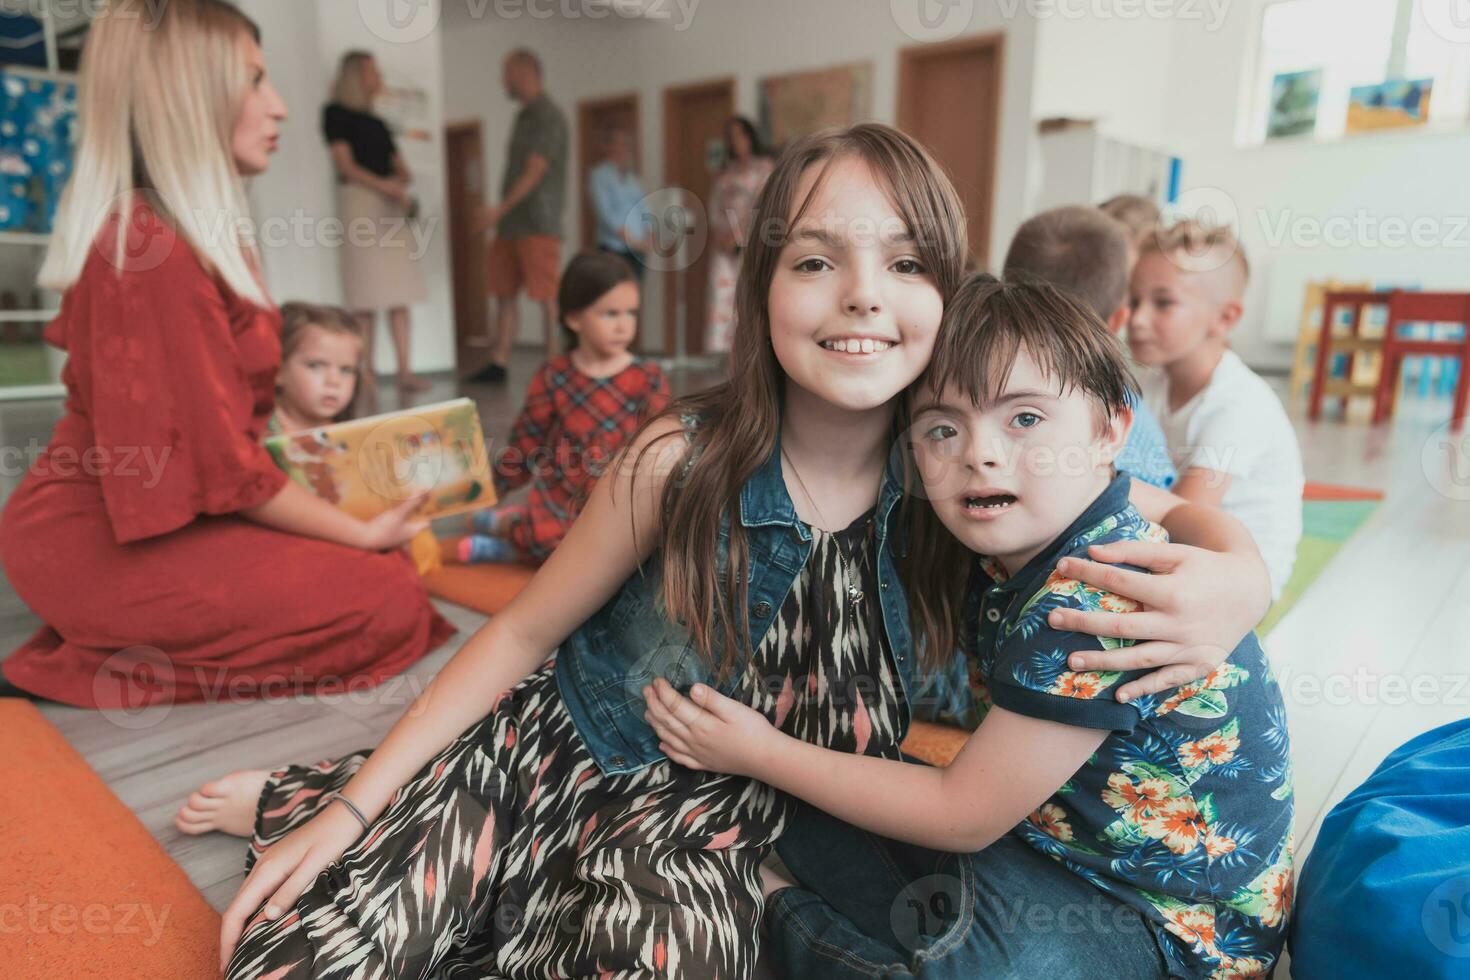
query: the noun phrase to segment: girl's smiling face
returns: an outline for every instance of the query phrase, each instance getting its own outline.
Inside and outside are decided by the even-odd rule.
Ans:
[[[944,307],[936,281],[924,267],[911,232],[882,185],[862,161],[845,156],[832,161],[805,212],[792,228],[779,257],[768,294],[771,344],[788,381],[833,406],[854,411],[871,410],[891,401],[919,376],[930,357]],[[821,167],[812,165],[802,177],[794,198],[799,203],[811,195]]]

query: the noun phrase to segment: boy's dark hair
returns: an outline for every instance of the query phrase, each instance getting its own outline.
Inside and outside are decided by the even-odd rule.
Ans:
[[[1085,301],[1106,322],[1123,302],[1127,290],[1131,258],[1129,235],[1123,225],[1096,208],[1069,205],[1043,212],[1022,223],[1011,242],[1004,264],[1004,274],[1007,279],[1023,274],[1069,290]]]
[[[1130,404],[1139,392],[1118,342],[1099,316],[1066,291],[1036,278],[1003,282],[983,273],[965,280],[946,306],[931,360],[914,389],[941,392],[952,386],[978,406],[991,402],[1003,391],[1018,355],[1024,349],[1048,378],[1059,385],[1061,391],[1080,390],[1093,399],[1101,410],[1100,430]]]
[[[561,276],[558,290],[557,307],[565,348],[569,351],[577,345],[577,334],[567,326],[565,318],[567,314],[577,313],[590,307],[609,291],[623,282],[636,281],[636,274],[628,261],[613,253],[601,250],[584,250],[572,257]]]
[[[1137,390],[1117,340],[1095,313],[1061,289],[1040,281],[1003,282],[985,273],[966,278],[946,306],[931,361],[910,392],[928,390],[938,392],[951,385],[980,406],[1002,391],[1018,354],[1023,348],[1063,392],[1080,388],[1100,404],[1099,436]],[[972,649],[974,637],[958,626],[966,609],[973,555],[944,525],[931,506],[913,506],[903,513],[908,554],[923,555],[904,587],[929,597],[930,605],[948,614],[934,630],[943,650]],[[918,471],[911,446],[905,450],[908,474]],[[910,475],[905,484],[921,492]]]

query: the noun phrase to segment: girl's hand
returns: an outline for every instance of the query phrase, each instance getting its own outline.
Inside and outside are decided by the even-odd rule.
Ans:
[[[661,678],[643,690],[647,708],[644,716],[660,739],[660,749],[673,761],[688,768],[757,777],[758,760],[769,757],[775,750],[772,743],[783,736],[764,715],[701,684],[693,685],[689,697],[682,696],[665,680]]]
[[[401,547],[429,525],[428,521],[413,518],[415,513],[427,498],[427,492],[416,496],[363,523],[362,533],[358,544],[363,550],[380,551]]]
[[[222,917],[220,948],[221,973],[225,972],[242,933],[265,902],[264,917],[273,920],[287,913],[305,890],[327,866],[338,860],[345,851],[362,833],[362,827],[345,806],[328,806],[309,821],[266,850],[258,860]]]
[[[1159,668],[1118,688],[1117,699],[1123,701],[1169,689],[1202,678],[1224,662],[1236,645],[1258,624],[1270,605],[1269,578],[1258,558],[1215,552],[1180,544],[1125,541],[1090,547],[1092,561],[1064,558],[1057,568],[1064,575],[1140,602],[1146,608],[1132,613],[1108,613],[1061,609],[1051,612],[1048,623],[1055,628],[1141,641],[1130,647],[1074,654],[1068,659],[1071,669],[1118,671]],[[1112,563],[1127,563],[1151,570],[1152,574],[1112,567]]]

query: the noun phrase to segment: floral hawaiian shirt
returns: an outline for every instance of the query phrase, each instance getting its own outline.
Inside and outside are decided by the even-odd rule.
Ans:
[[[1136,602],[1060,576],[1055,567],[1063,556],[1085,556],[1089,545],[1127,540],[1166,541],[1163,529],[1144,520],[1128,503],[1129,477],[1120,474],[1067,531],[1012,577],[989,558],[979,558],[968,626],[976,642],[970,664],[977,724],[993,704],[1032,717],[1112,732],[1086,764],[1015,830],[1020,838],[1139,912],[1168,935],[1160,945],[1180,975],[1229,978],[1265,975],[1275,963],[1283,944],[1291,901],[1293,800],[1286,715],[1280,691],[1255,636],[1247,636],[1224,663],[1205,679],[1171,691],[1119,704],[1113,690],[1136,673],[1072,671],[1066,662],[1073,651],[1112,648],[1131,642],[1051,628],[1046,617],[1055,607],[1132,612]]]

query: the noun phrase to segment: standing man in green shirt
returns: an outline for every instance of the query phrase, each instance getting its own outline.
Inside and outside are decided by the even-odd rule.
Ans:
[[[519,326],[517,298],[523,286],[528,296],[542,307],[547,357],[558,352],[556,296],[559,281],[562,229],[570,134],[564,114],[545,93],[540,59],[528,49],[518,49],[506,57],[502,74],[508,97],[520,104],[511,135],[503,177],[501,202],[484,207],[478,227],[495,235],[488,254],[488,288],[496,304],[496,328],[490,364],[469,380],[502,383]]]

